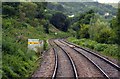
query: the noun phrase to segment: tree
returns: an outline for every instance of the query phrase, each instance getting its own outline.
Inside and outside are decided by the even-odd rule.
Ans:
[[[110,28],[106,27],[102,29],[101,28],[100,32],[98,36],[99,36],[98,39],[96,39],[98,42],[103,43],[114,43],[112,41],[114,40],[110,40],[114,38],[114,33]]]
[[[115,43],[113,42],[116,36],[113,30],[110,28],[108,23],[104,22],[103,23],[100,19],[96,19],[98,20],[93,24],[92,23],[89,29],[90,38],[98,42],[103,43]]]
[[[47,21],[44,25],[45,34],[46,33],[50,34],[49,33],[49,23]]]
[[[120,44],[120,2],[118,5],[118,10],[116,18],[113,18],[111,22],[111,27],[114,31],[116,33],[117,37],[115,41],[119,46]]]
[[[74,31],[76,31],[80,29],[80,27],[81,27],[79,22],[75,22],[71,27]]]
[[[94,11],[92,10],[90,10],[84,14],[81,14],[79,18],[80,24],[90,24],[90,20],[93,16],[94,18]]]
[[[7,15],[7,17],[9,17],[17,15],[19,13],[18,8],[18,7],[20,3],[18,2],[11,2],[13,3],[9,2],[6,2],[2,3],[2,13],[3,15]]]
[[[59,12],[55,14],[54,14],[50,20],[50,23],[54,25],[54,26],[60,30],[65,31],[65,33],[68,29],[69,25],[69,20],[66,18],[68,17],[63,14]]]
[[[26,3],[21,3],[19,7],[20,15],[21,15],[20,18],[23,18],[21,17],[25,18],[23,16],[28,17],[28,18],[33,19],[35,17],[37,6],[37,4],[30,2]]]
[[[117,20],[116,33],[118,38],[117,39],[117,44],[119,44],[120,46],[120,2],[118,5],[118,11],[117,16]]]
[[[35,4],[37,4],[37,11],[35,17],[41,19],[39,18],[44,18],[45,16],[44,17],[45,13],[45,10],[47,6],[47,2],[42,3],[40,2]]]
[[[8,17],[13,16],[16,14],[15,8],[11,6],[5,5],[4,7],[3,5],[3,10],[2,11],[4,12],[1,12],[5,15],[10,16]]]
[[[87,25],[83,24],[82,26],[81,24],[80,33],[80,37],[83,38],[89,38],[89,36],[90,36],[88,31],[89,29],[89,25]]]
[[[76,38],[79,39],[80,39],[80,31],[78,29],[76,32]]]
[[[117,25],[117,18],[113,18],[110,22],[110,26],[113,30]]]

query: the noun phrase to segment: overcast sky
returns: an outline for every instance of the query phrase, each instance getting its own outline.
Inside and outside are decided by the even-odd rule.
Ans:
[[[86,1],[84,2],[89,1],[91,2],[92,1],[97,1],[101,3],[118,3],[120,1],[118,0],[2,0],[2,2],[15,2],[24,1],[22,2],[27,1],[40,2],[46,1],[51,2],[57,2],[55,1],[60,2],[83,2]]]
[[[118,3],[120,0],[97,0],[99,2],[102,3]],[[96,1],[96,0],[93,0],[95,1]]]

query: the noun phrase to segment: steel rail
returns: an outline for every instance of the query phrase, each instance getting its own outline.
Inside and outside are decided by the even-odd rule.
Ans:
[[[96,56],[103,60],[107,63],[108,63],[118,70],[119,72],[120,70],[120,66],[119,66],[111,61],[107,59],[106,58],[99,55],[100,54],[94,53],[94,52],[84,48],[74,44],[64,40],[64,42],[69,43],[67,44],[74,45],[76,47],[88,52],[94,55],[95,56]]]
[[[58,56],[55,48],[53,48],[54,53],[55,57],[55,61],[54,70],[52,75],[52,79],[55,79],[56,77],[56,75],[58,67]],[[49,44],[52,46],[53,46],[50,42]],[[49,41],[51,41],[50,39]]]
[[[76,67],[74,63],[74,62],[69,54],[60,46],[54,41],[54,42],[57,46],[61,48],[68,57],[70,61],[73,68],[74,73],[75,77],[75,79],[78,79],[78,75]]]
[[[65,44],[68,46],[72,49],[79,53],[80,54],[90,61],[92,64],[96,66],[107,79],[110,79],[108,75],[103,71],[105,70],[101,70],[103,69],[99,66],[93,61],[85,55],[81,53],[77,50],[73,48],[71,48],[69,45]],[[64,42],[59,40],[59,42],[62,42],[60,43],[66,44]]]
[[[56,75],[58,67],[58,56],[57,55],[56,50],[57,49],[53,48],[55,56],[55,64],[53,73],[52,78],[53,79],[57,78],[56,77]]]

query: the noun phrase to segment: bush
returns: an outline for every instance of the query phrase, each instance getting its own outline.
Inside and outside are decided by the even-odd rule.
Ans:
[[[36,57],[35,52],[31,51],[30,51],[25,54],[20,50],[19,51],[19,52],[16,56],[15,54],[13,55],[7,54],[3,55],[3,77],[13,78],[16,77],[28,77],[31,71],[33,71],[34,67],[36,67],[35,62],[36,58],[37,60],[37,55]]]
[[[95,45],[94,48],[95,50],[99,51],[103,51],[109,46],[106,44],[101,44],[99,43]]]
[[[3,77],[1,78],[6,79],[17,77],[19,77],[19,75],[14,72],[9,66],[3,65],[3,72],[4,70],[3,75]]]
[[[26,52],[27,47],[26,49],[25,47],[27,46],[23,46],[27,43],[25,41],[24,44],[20,44],[24,41],[22,41],[19,43],[15,41],[15,38],[13,38],[9,35],[4,35],[3,40],[2,47],[3,51],[2,49],[3,54],[2,58],[3,62],[3,71],[2,69],[3,78],[7,78],[10,79],[8,78],[23,77],[28,77],[29,75],[29,73],[30,75],[32,70],[33,72],[34,67],[38,66],[34,64],[36,63],[35,62],[38,57],[37,56],[35,52],[34,51],[30,51]]]
[[[74,43],[79,45],[79,40],[73,40],[75,41],[71,41]]]
[[[69,41],[76,44],[84,47],[89,47],[87,48],[93,49],[100,52],[105,55],[113,57],[118,59],[118,56],[120,56],[118,48],[118,46],[114,44],[106,44],[98,43],[95,41],[94,41],[87,39],[78,39],[80,40],[70,37],[72,38],[68,38],[68,42]]]
[[[105,53],[107,55],[112,56],[117,58],[119,54],[118,47],[117,45],[108,45],[108,47],[102,52]]]
[[[80,29],[80,38],[89,38],[89,32],[88,34],[89,26],[90,25],[87,25],[83,24]]]
[[[48,44],[46,40],[44,40],[43,50],[44,49],[45,51],[48,47]]]
[[[6,40],[3,39],[2,47],[3,51],[6,51],[7,54],[11,54],[12,55],[17,53],[18,48],[16,43],[14,43],[11,41],[9,41],[13,39],[10,38],[6,38]],[[5,54],[6,53],[4,53],[4,54]]]
[[[89,48],[94,49],[94,48],[96,44],[96,42],[91,40],[85,39],[84,46]]]

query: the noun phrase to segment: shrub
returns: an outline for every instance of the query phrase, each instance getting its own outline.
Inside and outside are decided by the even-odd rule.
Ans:
[[[14,44],[11,40],[10,42],[11,38],[6,38],[6,40],[3,39],[2,48],[4,52],[5,50],[7,54],[12,54],[10,55],[17,53],[18,48],[15,42]]]
[[[80,29],[80,38],[89,38],[89,32],[88,34],[89,26],[90,25],[87,25],[83,24]]]
[[[95,45],[94,48],[95,50],[99,51],[103,51],[109,46],[106,44],[101,44],[99,43]]]
[[[75,41],[71,41],[74,43],[79,45],[79,40],[73,40]]]
[[[98,43],[95,41],[94,41],[87,39],[78,39],[80,40],[73,38],[68,38],[68,42],[69,41],[76,44],[81,46],[90,48],[100,52],[105,55],[113,57],[118,59],[119,56],[120,58],[119,49],[118,51],[118,46],[114,44],[106,44]]]
[[[107,55],[115,57],[118,57],[119,51],[118,50],[118,46],[116,45],[108,45],[108,47],[102,52],[105,53]]]
[[[17,77],[19,77],[19,75],[14,72],[9,66],[3,65],[3,72],[4,70],[3,75],[3,79],[5,78],[6,79]]]
[[[43,50],[44,49],[45,51],[48,47],[48,44],[46,40],[44,40]]]
[[[97,43],[95,41],[89,40],[86,39],[85,41],[85,45],[84,46],[89,48],[94,49],[94,48]]]

